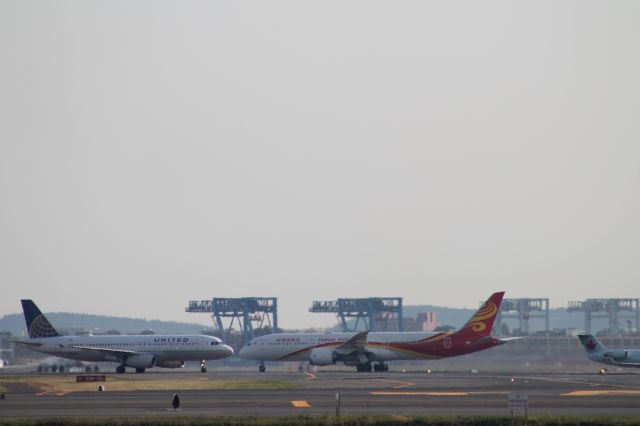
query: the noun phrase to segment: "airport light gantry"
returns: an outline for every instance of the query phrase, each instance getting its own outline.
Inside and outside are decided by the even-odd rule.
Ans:
[[[628,318],[630,323],[632,319],[636,332],[640,332],[640,299],[636,298],[602,298],[600,299],[587,299],[583,301],[572,301],[568,302],[567,312],[574,312],[580,311],[585,313],[585,324],[584,328],[587,333],[592,333],[592,319],[597,318],[608,318],[610,335],[619,335],[621,328],[619,322],[620,318]]]
[[[269,325],[274,333],[277,332],[278,327],[277,310],[277,297],[246,297],[244,298],[215,298],[207,300],[195,301],[190,301],[184,311],[195,313],[211,313],[219,337],[227,341],[236,321],[241,332],[243,344],[254,338],[254,323],[257,328],[263,327],[265,323]],[[223,318],[231,318],[230,322],[227,328],[224,327]]]
[[[360,326],[360,330],[381,331],[403,331],[402,297],[371,297],[369,298],[339,298],[334,301],[314,301],[309,311],[315,313],[334,313],[337,315],[341,328],[345,332],[358,331]],[[354,326],[350,328],[348,319],[355,318]]]
[[[549,324],[550,320],[549,309],[549,298],[507,298],[502,301],[500,310],[496,318],[494,329],[498,334],[502,334],[502,325],[504,319],[517,319],[519,324],[519,330],[524,335],[528,335],[530,330],[529,320],[533,318],[541,318],[545,320],[545,332],[550,332]]]

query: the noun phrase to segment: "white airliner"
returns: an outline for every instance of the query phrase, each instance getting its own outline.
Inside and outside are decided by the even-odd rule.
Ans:
[[[206,372],[205,361],[225,358],[233,355],[233,349],[222,342],[219,338],[203,335],[145,335],[63,336],[58,333],[32,300],[21,300],[29,336],[28,340],[13,341],[17,344],[25,346],[32,350],[64,358],[93,362],[116,362],[120,364],[116,369],[116,373],[125,373],[125,367],[135,368],[137,373],[144,373],[145,369],[154,367],[171,368],[183,367],[185,361],[200,361],[202,373]]]
[[[240,357],[259,361],[259,372],[265,372],[264,361],[306,361],[319,366],[335,364],[338,360],[349,366],[356,366],[358,371],[388,371],[387,360],[434,359],[462,355],[490,348],[518,338],[498,338],[491,336],[491,331],[503,297],[504,292],[497,292],[492,295],[461,329],[455,332],[370,332],[366,331],[358,333],[293,333],[273,334],[257,337],[245,345],[239,352]]]
[[[578,337],[586,351],[589,358],[594,361],[605,364],[623,367],[633,367],[640,368],[640,349],[608,349],[594,336],[590,334],[579,334]]]

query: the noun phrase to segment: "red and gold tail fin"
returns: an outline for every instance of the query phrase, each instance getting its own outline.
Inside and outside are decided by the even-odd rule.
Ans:
[[[490,297],[467,322],[457,333],[468,335],[472,335],[477,338],[488,336],[490,335],[505,292],[501,291],[493,294]]]

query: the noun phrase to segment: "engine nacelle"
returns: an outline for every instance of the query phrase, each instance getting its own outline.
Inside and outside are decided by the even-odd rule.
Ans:
[[[140,354],[138,355],[133,355],[127,358],[125,364],[126,366],[136,368],[150,368],[154,367],[155,363],[155,356],[148,354]]]
[[[607,356],[611,358],[616,361],[622,361],[628,358],[629,356],[629,350],[615,350],[607,352]]]
[[[310,363],[314,365],[321,366],[335,364],[338,358],[338,355],[333,348],[314,348],[311,352],[309,357]]]
[[[167,368],[183,368],[185,365],[184,361],[176,361],[170,360],[172,361],[157,361],[155,365],[156,367]]]

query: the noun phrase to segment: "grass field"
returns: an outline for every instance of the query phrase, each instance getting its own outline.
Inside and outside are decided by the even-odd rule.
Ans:
[[[288,389],[296,386],[288,382],[276,380],[241,380],[217,379],[204,376],[191,377],[177,380],[169,375],[165,378],[156,376],[132,375],[107,375],[107,382],[77,383],[75,374],[40,376],[12,376],[0,377],[0,392],[25,393],[48,393],[55,394],[79,391],[95,391],[100,384],[110,391],[168,390],[200,390],[223,389]]]
[[[88,425],[131,426],[171,425],[210,426],[237,426],[241,425],[256,426],[290,425],[315,426],[331,426],[335,425],[354,426],[387,426],[398,425],[451,426],[455,425],[468,426],[507,426],[513,424],[510,417],[500,416],[432,416],[428,417],[418,416],[349,416],[337,418],[330,416],[321,416],[317,417],[307,416],[272,417],[175,417],[170,418],[164,417],[153,417],[131,418],[120,417],[106,418],[58,418],[15,420],[0,419],[0,426]],[[626,417],[572,416],[529,417],[527,426],[546,426],[550,425],[569,426],[612,426],[616,425],[625,426],[640,424],[640,419]],[[517,419],[515,425],[523,424],[522,419]]]

